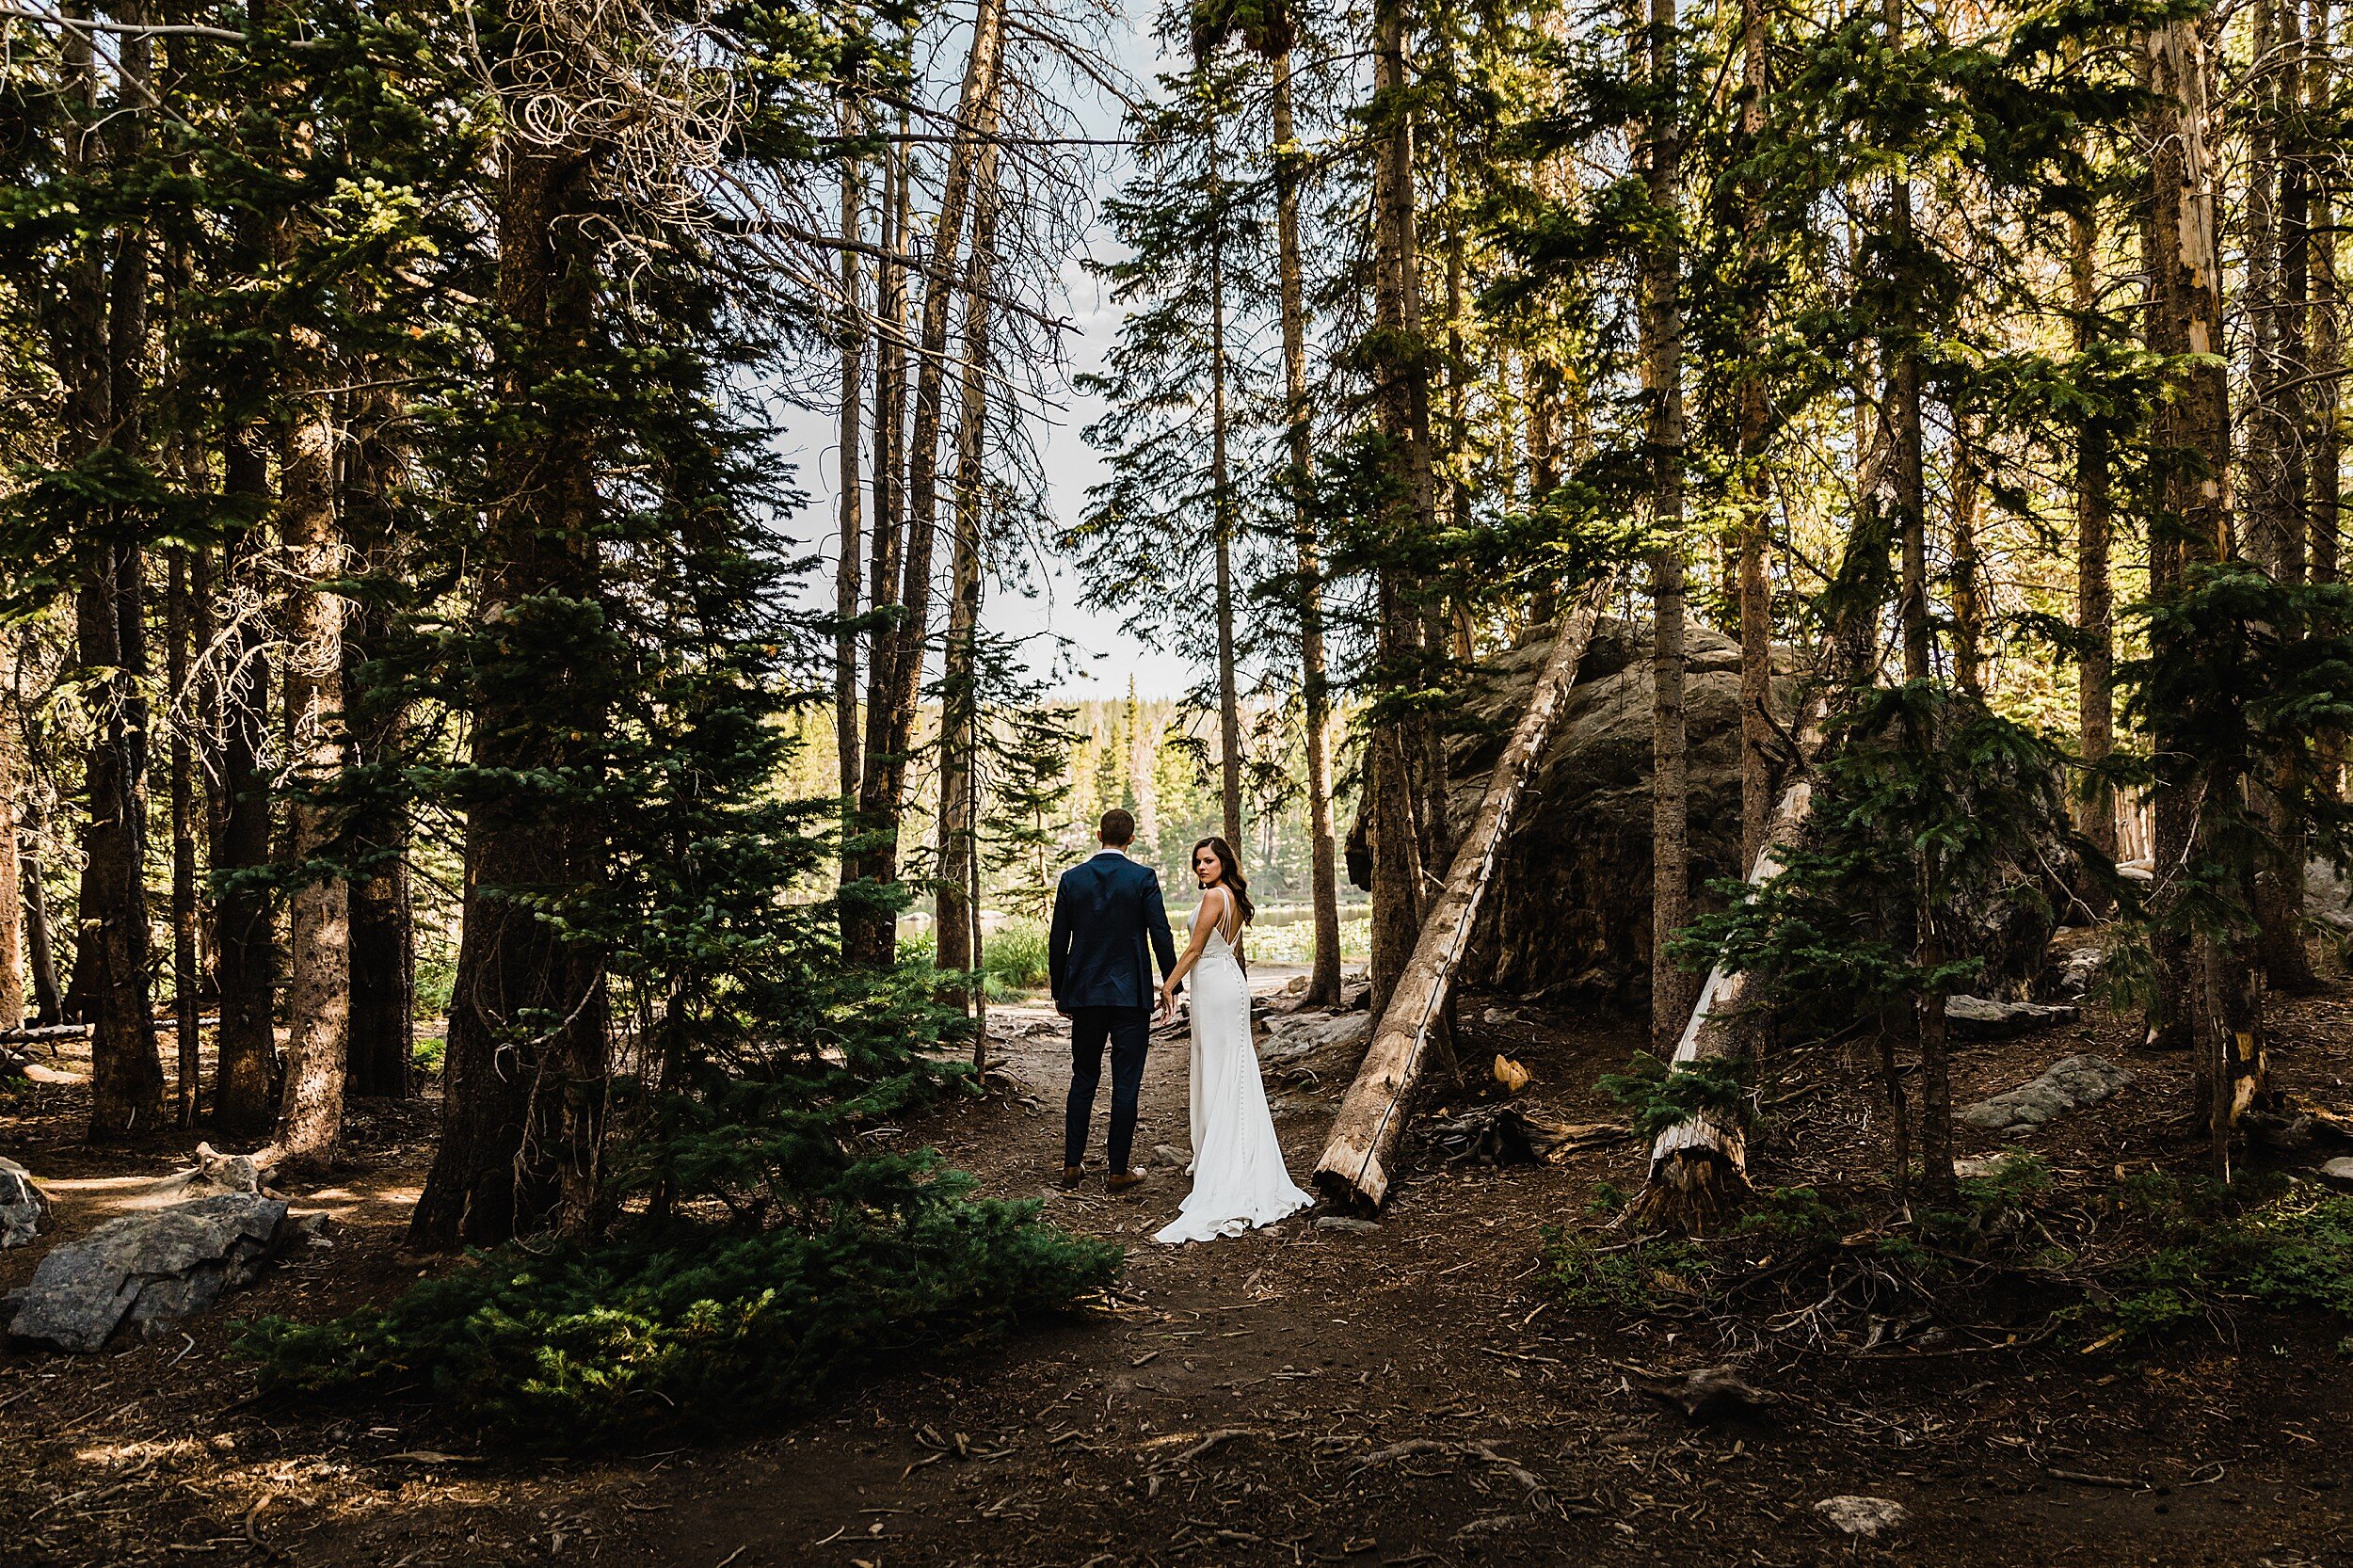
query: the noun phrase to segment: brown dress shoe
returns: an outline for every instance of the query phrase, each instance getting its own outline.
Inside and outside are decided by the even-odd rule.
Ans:
[[[1113,1193],[1124,1192],[1144,1183],[1148,1178],[1148,1172],[1142,1169],[1132,1169],[1123,1173],[1108,1176],[1105,1181],[1106,1192]]]
[[[1060,1179],[1060,1186],[1065,1190],[1075,1189],[1081,1184],[1083,1176],[1082,1166],[1071,1165],[1063,1168]]]

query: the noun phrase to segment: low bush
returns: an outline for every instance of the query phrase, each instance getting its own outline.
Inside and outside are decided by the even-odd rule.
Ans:
[[[1706,1253],[1699,1244],[1672,1239],[1639,1238],[1606,1245],[1593,1235],[1554,1230],[1546,1232],[1545,1259],[1550,1283],[1566,1304],[1578,1307],[1609,1307],[1629,1314],[1650,1313],[1673,1302],[1687,1302],[1705,1294],[1712,1266]]]
[[[1033,990],[1048,983],[1048,939],[1047,930],[1032,921],[1013,921],[985,936],[984,942],[983,968],[994,991],[1000,987],[1008,991]]]
[[[664,1428],[705,1428],[801,1408],[864,1371],[981,1341],[1024,1318],[1048,1312],[1116,1277],[1120,1249],[1036,1224],[1037,1203],[971,1199],[967,1177],[933,1171],[920,1160],[865,1162],[806,1224],[760,1230],[696,1226],[595,1246],[476,1254],[451,1274],[418,1285],[395,1302],[318,1326],[268,1319],[248,1327],[241,1348],[259,1360],[264,1394],[428,1393],[456,1423],[493,1438],[536,1448],[584,1448]]]
[[[2151,1249],[2116,1272],[2113,1290],[2078,1314],[2102,1343],[2141,1339],[2198,1315],[2209,1304],[2249,1300],[2279,1310],[2315,1310],[2353,1320],[2353,1198],[2296,1185],[2247,1202],[2246,1195],[2207,1182],[2182,1182],[2160,1176],[2140,1176],[2118,1189],[2116,1206],[2150,1224],[2154,1233]]]
[[[414,1014],[421,1018],[446,1017],[454,994],[457,956],[454,945],[443,943],[420,943],[417,956],[415,975]]]

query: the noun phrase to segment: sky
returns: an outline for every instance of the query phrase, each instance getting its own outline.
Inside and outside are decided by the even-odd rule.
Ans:
[[[1066,561],[1052,560],[1032,598],[991,584],[982,614],[986,626],[1011,637],[1053,633],[1067,641],[1067,677],[1058,683],[1057,696],[1104,698],[1127,695],[1131,679],[1139,696],[1176,696],[1195,683],[1199,674],[1187,662],[1133,634],[1119,614],[1087,610],[1079,602],[1082,585]],[[828,593],[838,522],[838,414],[834,409],[789,410],[781,423],[779,448],[796,465],[798,488],[810,498],[789,529],[805,548],[824,550],[829,564],[824,585],[810,584],[816,593]],[[1064,387],[1061,412],[1033,418],[1032,427],[1056,524],[1075,522],[1104,466],[1080,435],[1101,411],[1101,401]],[[1066,314],[1075,326],[1066,341],[1071,376],[1097,369],[1116,336],[1121,313],[1074,254],[1063,267]],[[1101,136],[1116,134],[1118,111],[1104,104],[1080,107],[1080,134]],[[1150,41],[1132,26],[1121,53],[1140,78],[1150,72]],[[1040,671],[1052,661],[1050,638],[1034,641]],[[1098,224],[1085,238],[1092,247],[1109,243]]]

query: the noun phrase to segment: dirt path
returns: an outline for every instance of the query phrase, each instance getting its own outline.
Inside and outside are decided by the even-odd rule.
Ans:
[[[1752,1348],[1562,1311],[1539,1280],[1542,1228],[1577,1212],[1598,1178],[1634,1176],[1630,1148],[1581,1154],[1564,1167],[1417,1173],[1373,1231],[1321,1229],[1305,1217],[1245,1238],[1170,1251],[1144,1240],[1182,1197],[1182,1176],[1163,1170],[1133,1198],[1049,1187],[1066,1058],[1058,1033],[1007,1041],[1013,1075],[1032,1091],[958,1106],[905,1135],[936,1145],[997,1193],[1043,1195],[1061,1223],[1135,1246],[1115,1308],[1036,1330],[961,1361],[916,1369],[757,1439],[575,1464],[484,1459],[421,1412],[365,1419],[251,1409],[221,1320],[105,1358],[0,1360],[0,1512],[18,1521],[11,1564],[272,1560],[389,1566],[556,1561],[677,1565],[1046,1565],[1682,1561],[1797,1563],[1852,1558],[1933,1563],[2353,1564],[2353,1380],[2328,1327],[2249,1320],[2129,1361],[2059,1353],[1748,1360],[1749,1375],[1785,1400],[1769,1419],[1700,1426],[1640,1390],[1639,1373],[1705,1366]],[[396,1252],[398,1192],[415,1157],[413,1109],[369,1126],[385,1152],[352,1182],[337,1248],[296,1258],[241,1302],[242,1311],[313,1315],[392,1292],[419,1267]],[[1534,1013],[1465,1029],[1466,1061],[1506,1048],[1537,1071],[1536,1096],[1577,1120],[1603,1115],[1589,1085],[1630,1048],[1625,1029]],[[2148,1083],[2073,1130],[2085,1159],[2104,1159],[2145,1132],[2167,1064],[2135,1061]],[[1913,1516],[1892,1543],[1857,1547],[1825,1528],[1813,1505],[1841,1493],[1894,1498]],[[1138,1147],[1184,1140],[1184,1048],[1155,1044]],[[1964,1054],[1963,1092],[2004,1086],[2080,1043],[2058,1033]],[[2340,1078],[2353,1064],[2342,1000],[2316,1005],[2281,1032]],[[1310,1163],[1329,1113],[1318,1094],[1292,1092],[1279,1124],[1295,1171]],[[1793,1133],[1825,1159],[1869,1125],[1819,1109]],[[68,1128],[54,1139],[25,1162],[72,1161]]]

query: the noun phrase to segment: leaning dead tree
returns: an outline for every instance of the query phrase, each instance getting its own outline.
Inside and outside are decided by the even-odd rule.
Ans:
[[[1652,1147],[1645,1187],[1629,1209],[1629,1221],[1641,1228],[1693,1233],[1712,1231],[1748,1189],[1744,1128],[1737,1114],[1722,1108],[1704,1107],[1659,1134]],[[1739,1061],[1749,1053],[1747,1014],[1758,976],[1749,971],[1727,973],[1721,962],[1712,968],[1671,1060],[1670,1071],[1687,1071],[1703,1063]],[[1802,829],[1811,807],[1812,782],[1801,776],[1783,791],[1768,822],[1763,843],[1746,880],[1753,887],[1769,881],[1784,870],[1779,856]]]
[[[1705,1106],[1657,1135],[1651,1151],[1645,1186],[1628,1210],[1628,1222],[1641,1229],[1702,1235],[1715,1228],[1748,1189],[1744,1128],[1729,1109]],[[1669,1064],[1670,1072],[1691,1070],[1697,1064],[1741,1061],[1751,1052],[1753,1009],[1760,978],[1749,971],[1727,973],[1721,961],[1711,968]],[[1812,805],[1812,782],[1806,768],[1820,750],[1828,712],[1827,691],[1817,691],[1801,713],[1796,738],[1801,763],[1777,798],[1746,880],[1753,888],[1769,881],[1783,871],[1782,856],[1804,829]]]
[[[1526,788],[1545,750],[1613,581],[1606,577],[1590,587],[1559,634],[1518,724],[1490,776],[1481,806],[1463,840],[1442,890],[1429,906],[1411,955],[1388,996],[1357,1077],[1344,1098],[1314,1176],[1330,1194],[1379,1206],[1390,1184],[1389,1167],[1434,1029],[1439,1027],[1502,845]]]

